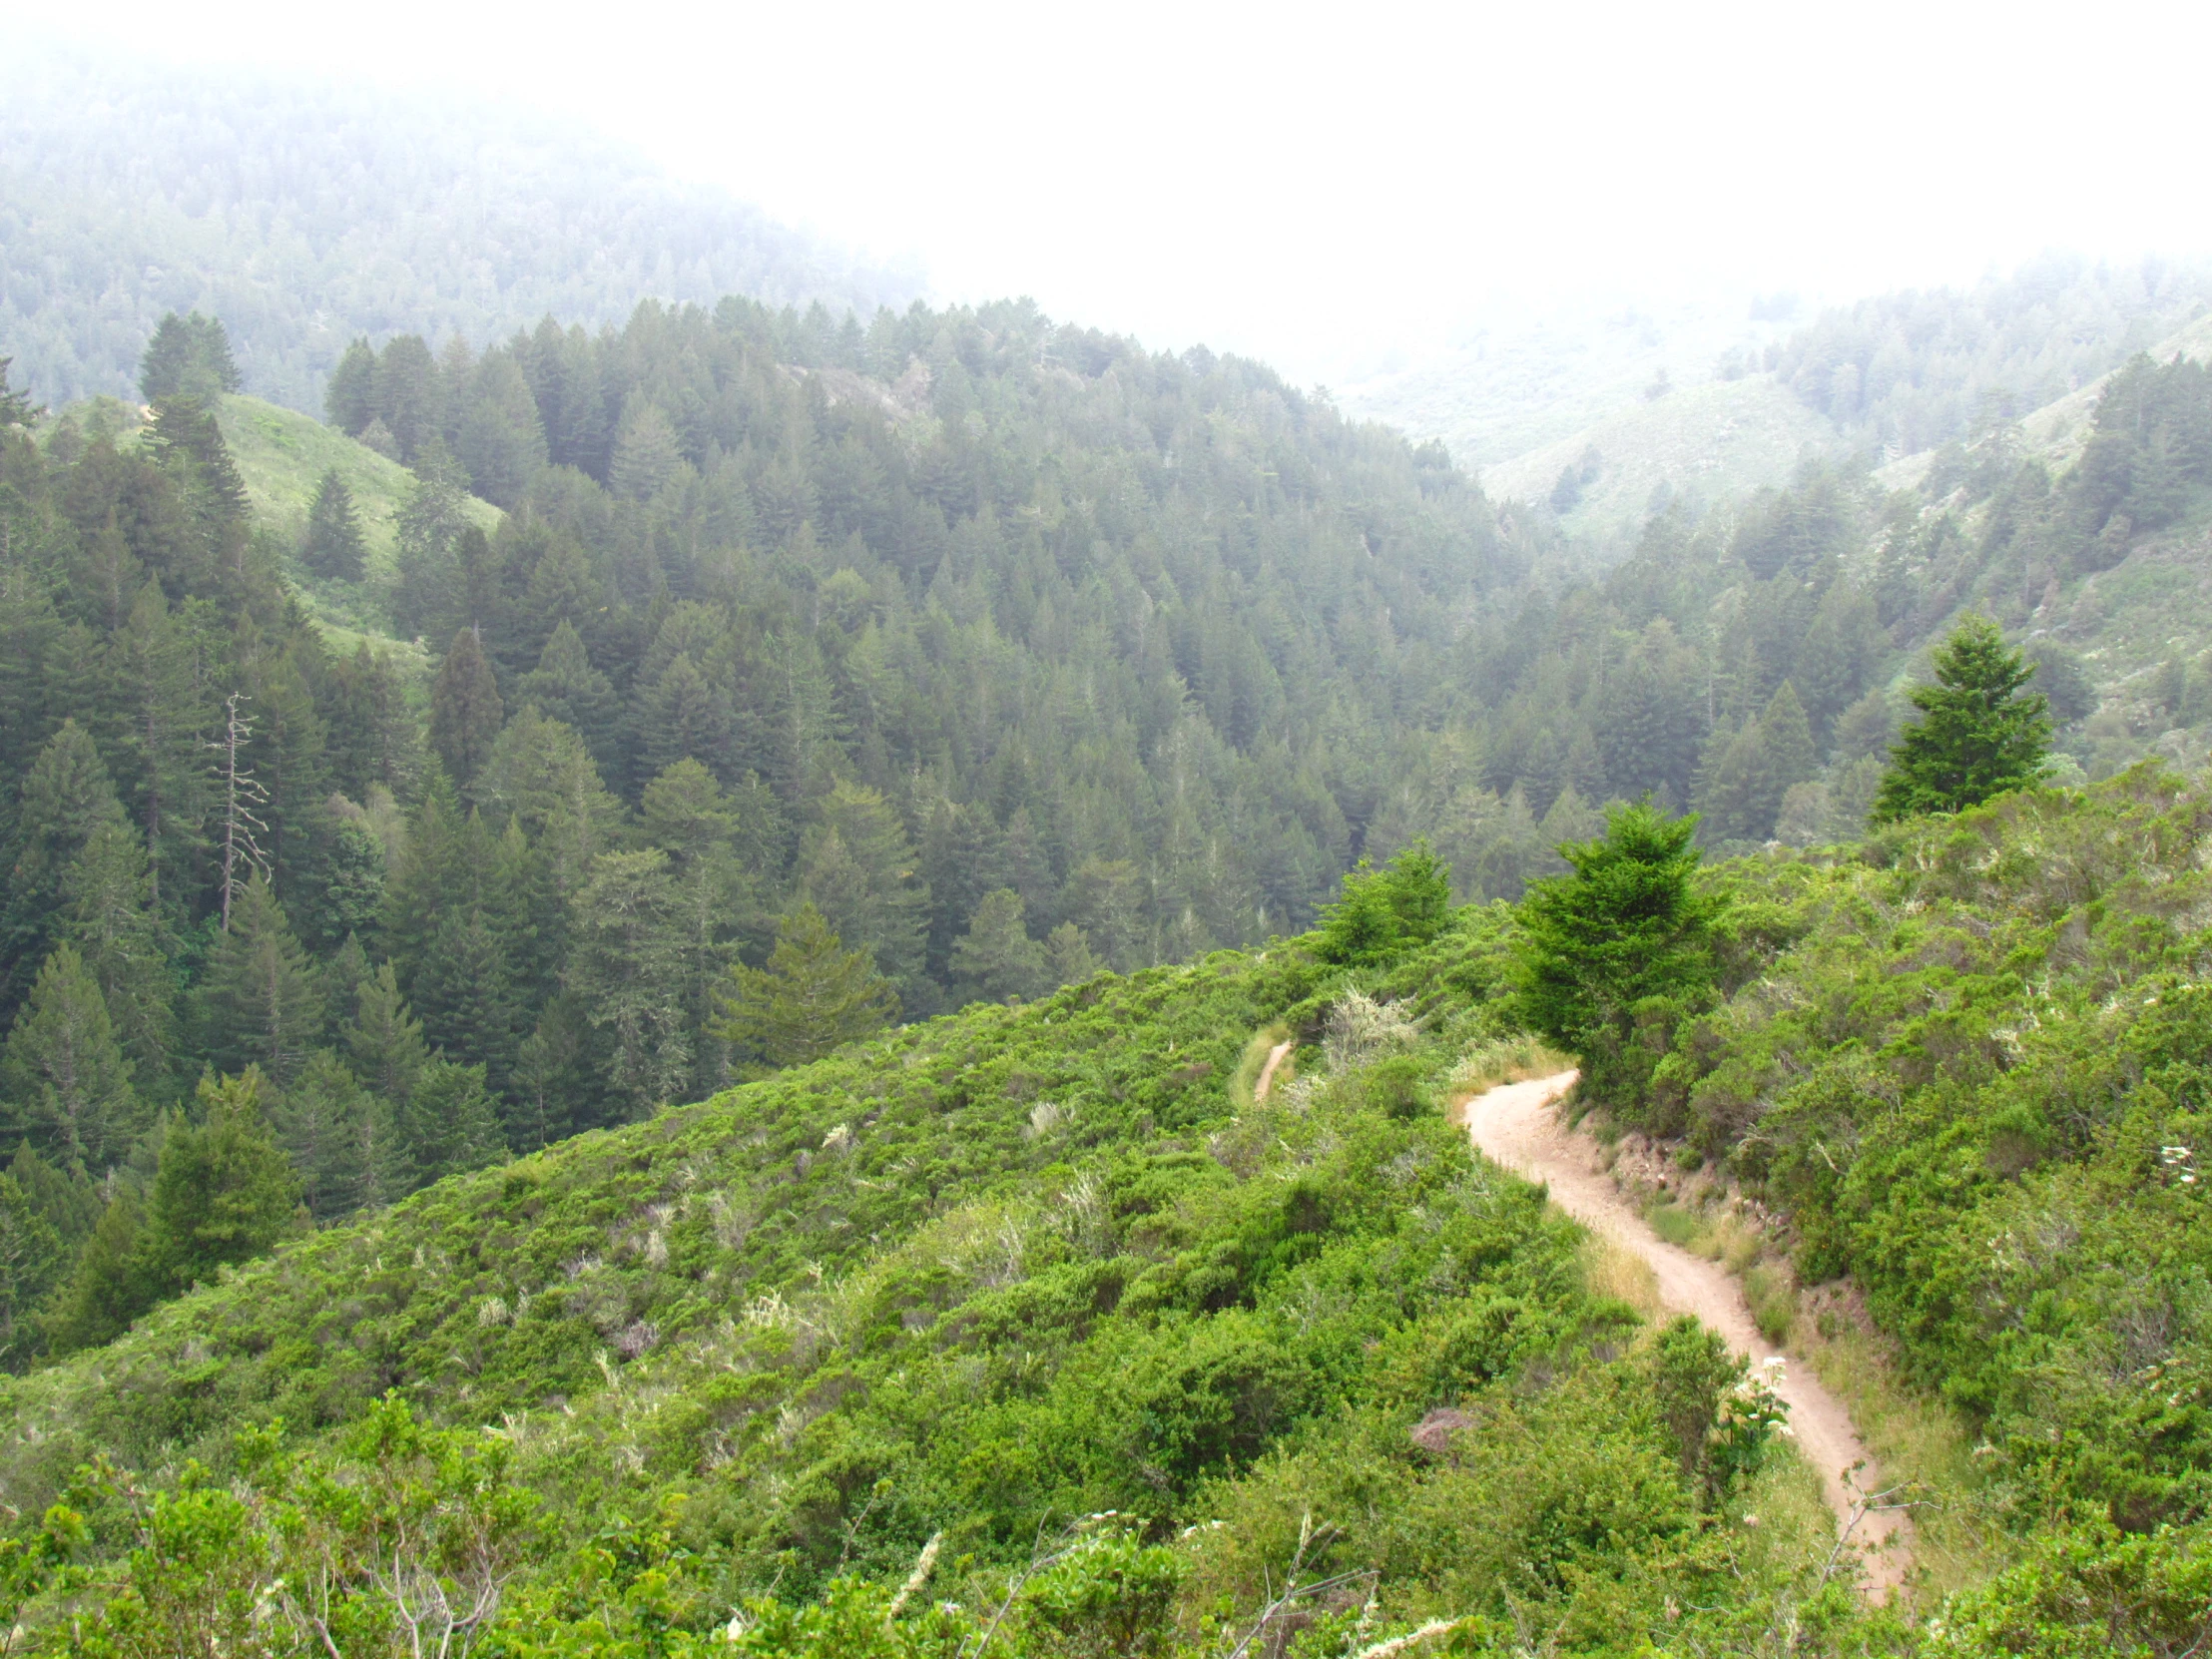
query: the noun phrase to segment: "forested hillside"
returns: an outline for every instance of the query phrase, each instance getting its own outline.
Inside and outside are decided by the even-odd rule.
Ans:
[[[777,304],[901,304],[922,290],[918,272],[882,270],[783,227],[718,191],[682,184],[639,155],[578,125],[430,95],[381,94],[332,80],[158,65],[41,41],[15,27],[5,39],[11,94],[0,109],[0,341],[16,359],[16,378],[53,404],[133,388],[144,340],[164,311],[207,310],[230,325],[248,390],[295,408],[318,409],[323,380],[354,331],[494,338],[549,311],[592,325],[622,320],[645,294],[705,303],[737,291]]]

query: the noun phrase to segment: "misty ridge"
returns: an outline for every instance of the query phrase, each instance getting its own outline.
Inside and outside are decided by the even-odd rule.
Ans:
[[[2212,1631],[2212,1225],[2204,1213],[2212,955],[2212,264],[2051,254],[1974,282],[1815,302],[1786,287],[1525,311],[1331,391],[1199,344],[1169,350],[1012,297],[947,301],[917,262],[855,254],[671,172],[585,123],[500,105],[35,44],[0,122],[0,1653],[952,1658],[2196,1654]]]

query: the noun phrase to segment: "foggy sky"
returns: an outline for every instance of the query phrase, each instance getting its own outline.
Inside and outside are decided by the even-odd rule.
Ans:
[[[2212,36],[2212,7],[2169,5],[1246,6],[509,6],[400,0],[369,10],[224,0],[189,8],[116,0],[62,31],[201,63],[300,69],[521,101],[592,122],[665,162],[846,245],[921,259],[939,298],[1033,294],[1051,313],[1176,347],[1196,341],[1262,355],[1300,378],[1350,378],[1392,347],[1419,352],[1499,307],[1592,292],[1648,297],[1786,286],[1835,299],[1898,285],[1967,280],[2053,247],[2118,258],[2212,250],[2195,90]]]

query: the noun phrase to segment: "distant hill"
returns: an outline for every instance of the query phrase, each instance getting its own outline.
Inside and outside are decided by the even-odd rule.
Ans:
[[[466,106],[327,83],[162,67],[0,35],[11,68],[9,97],[0,108],[0,338],[16,359],[14,379],[51,404],[135,390],[139,353],[162,312],[200,308],[225,319],[249,391],[296,408],[319,410],[323,379],[353,333],[464,334],[480,345],[550,313],[592,325],[626,318],[641,296],[710,302],[731,291],[801,307],[818,299],[838,310],[907,302],[922,290],[917,270],[886,270],[794,232],[721,191],[680,183],[638,153],[576,126],[489,105]]]

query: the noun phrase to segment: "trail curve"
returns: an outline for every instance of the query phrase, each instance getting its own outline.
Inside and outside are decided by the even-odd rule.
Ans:
[[[1595,1141],[1564,1126],[1553,1106],[1579,1075],[1571,1070],[1547,1077],[1498,1086],[1465,1100],[1461,1110],[1473,1145],[1488,1158],[1547,1188],[1550,1199],[1575,1220],[1649,1264],[1665,1314],[1692,1314],[1756,1366],[1784,1356],[1759,1333],[1739,1283],[1724,1268],[1660,1239],[1606,1174]],[[1910,1565],[1911,1526],[1904,1510],[1868,1507],[1867,1496],[1883,1489],[1879,1468],[1841,1401],[1813,1376],[1786,1364],[1777,1391],[1788,1405],[1795,1443],[1818,1472],[1846,1548],[1862,1554],[1865,1584],[1876,1599],[1885,1600],[1901,1584]]]

